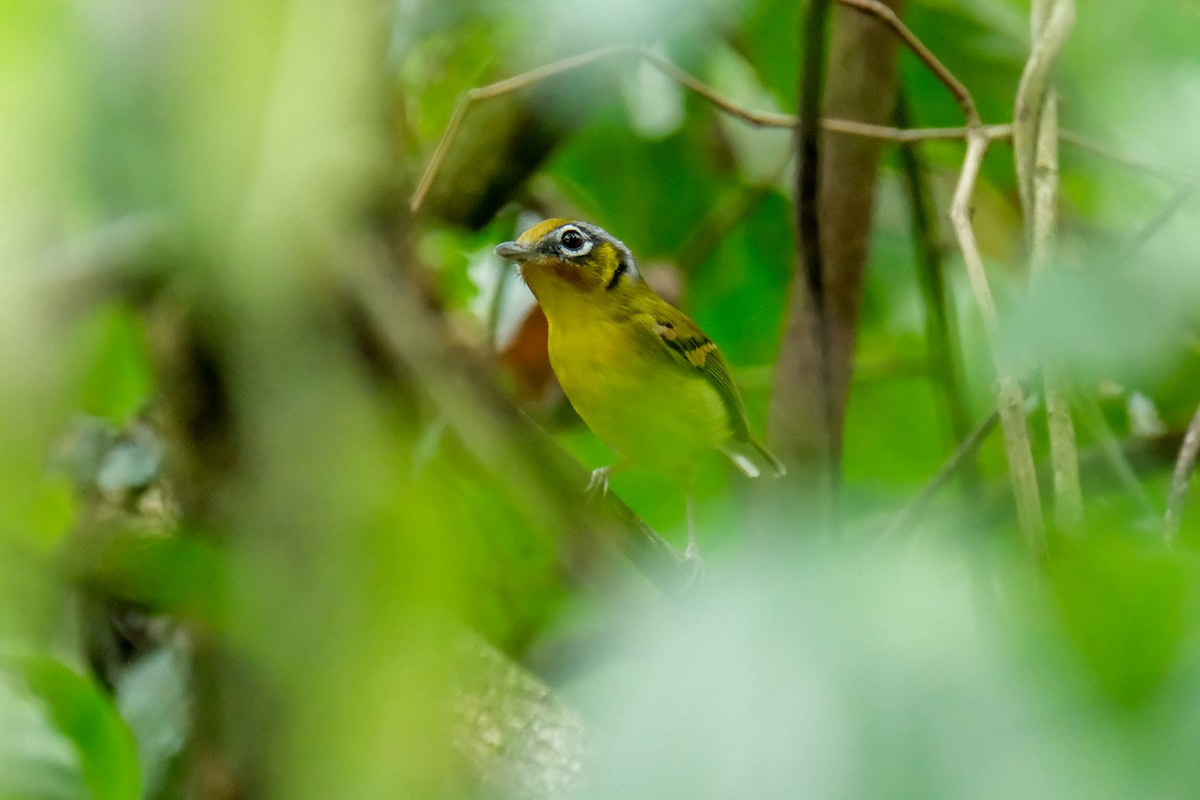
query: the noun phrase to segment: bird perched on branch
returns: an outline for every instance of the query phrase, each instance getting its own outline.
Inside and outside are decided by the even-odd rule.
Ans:
[[[780,461],[750,436],[743,404],[719,349],[688,316],[659,297],[643,280],[628,247],[602,229],[582,221],[551,219],[527,229],[516,241],[501,243],[494,252],[515,262],[549,322],[549,359],[565,394],[587,425],[624,460],[620,464],[594,470],[589,488],[606,490],[609,473],[631,462],[680,475],[686,483],[699,457],[712,448],[722,451],[747,477],[784,474]],[[697,555],[689,492],[689,556]]]

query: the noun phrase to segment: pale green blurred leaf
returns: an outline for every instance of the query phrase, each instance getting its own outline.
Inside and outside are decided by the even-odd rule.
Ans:
[[[80,772],[93,800],[139,800],[141,792],[136,748],[132,734],[120,717],[115,706],[91,679],[84,677],[49,656],[31,656],[22,660],[21,672],[30,689],[46,707],[55,727],[71,744],[78,759]]]
[[[123,673],[117,688],[117,701],[120,712],[135,738],[142,782],[147,796],[154,796],[161,786],[173,761],[183,749],[189,730],[190,721],[189,702],[189,668],[183,652],[169,644],[155,649],[138,660]]]
[[[16,681],[10,673],[0,676],[0,759],[0,798],[7,800],[83,800],[91,796],[81,774],[78,754],[72,744],[54,724],[44,704]]]

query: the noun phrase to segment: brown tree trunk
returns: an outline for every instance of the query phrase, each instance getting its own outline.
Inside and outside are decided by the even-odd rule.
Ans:
[[[770,416],[771,440],[776,451],[786,462],[796,486],[836,486],[839,474],[844,415],[852,371],[854,342],[871,231],[876,180],[882,140],[826,132],[820,142],[818,221],[820,281],[807,279],[814,250],[801,227],[799,247],[800,258],[778,364]],[[892,122],[896,96],[898,43],[893,33],[876,18],[837,4],[832,11],[832,26],[823,109],[823,115],[885,125]],[[903,0],[886,0],[886,4],[900,14]]]

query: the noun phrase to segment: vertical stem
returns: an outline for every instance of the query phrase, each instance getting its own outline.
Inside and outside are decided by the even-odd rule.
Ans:
[[[908,142],[899,144],[900,162],[909,196],[918,279],[924,296],[926,340],[930,355],[931,368],[944,394],[954,443],[961,442],[971,436],[972,424],[963,389],[960,365],[958,359],[957,335],[953,297],[945,291],[945,272],[940,233],[930,194],[925,166],[921,158],[918,143]],[[957,468],[965,487],[977,487],[979,479],[977,462],[973,450]],[[906,98],[901,94],[897,108],[897,126],[903,129],[911,126]]]
[[[834,429],[837,412],[833,407],[832,351],[821,242],[821,228],[819,216],[820,172],[821,168],[820,145],[822,102],[827,45],[826,32],[831,4],[830,0],[810,0],[800,32],[802,53],[798,106],[796,200],[797,248],[804,280],[813,303],[820,370],[820,415],[822,478],[831,489],[837,483],[838,457]]]
[[[1164,531],[1164,539],[1167,544],[1173,543],[1181,524],[1183,507],[1187,491],[1195,466],[1198,451],[1200,451],[1200,407],[1198,407],[1189,425],[1180,450],[1173,473],[1170,491],[1167,502]]]
[[[1019,183],[1030,249],[1031,279],[1036,280],[1051,268],[1055,257],[1059,187],[1057,94],[1051,82],[1051,70],[1074,21],[1073,0],[1035,0],[1032,10],[1033,46],[1019,88],[1013,133]],[[1056,521],[1061,529],[1077,530],[1084,520],[1075,435],[1065,383],[1057,355],[1049,352],[1042,363],[1055,497]]]
[[[880,126],[893,121],[899,40],[895,33],[902,0],[871,5],[872,12],[833,8],[827,0],[810,3],[803,28],[803,72],[800,78],[800,103],[796,147],[798,165],[796,179],[797,273],[792,287],[786,325],[775,372],[769,419],[772,443],[789,468],[785,503],[803,506],[834,523],[846,404],[853,373],[853,355],[868,254],[882,140],[848,136],[830,136],[823,132],[821,113]]]
[[[1048,354],[1043,367],[1043,374],[1055,498],[1056,523],[1065,531],[1077,530],[1083,520],[1083,508],[1075,433],[1066,384],[1056,354]],[[1050,88],[1044,100],[1038,126],[1033,198],[1034,203],[1032,269],[1035,276],[1049,268],[1054,253],[1057,225],[1058,179],[1057,92]]]
[[[1046,551],[1045,534],[1042,520],[1040,495],[1025,416],[1024,400],[1020,384],[1002,358],[996,340],[998,325],[997,313],[971,223],[970,201],[978,173],[989,142],[986,130],[975,126],[967,136],[967,151],[951,207],[950,214],[995,363],[997,374],[997,406],[1004,435],[1010,475],[1019,522],[1031,551],[1039,557]]]

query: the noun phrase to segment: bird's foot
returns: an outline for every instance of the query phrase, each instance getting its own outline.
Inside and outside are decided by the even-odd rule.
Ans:
[[[608,493],[609,485],[609,478],[614,468],[613,466],[606,466],[594,469],[591,474],[589,481],[585,489],[585,493],[590,496],[597,497],[603,497]]]
[[[694,535],[689,535],[688,544],[683,554],[683,562],[691,571],[684,588],[685,590],[704,582],[707,571],[706,563],[700,555],[696,540]]]

